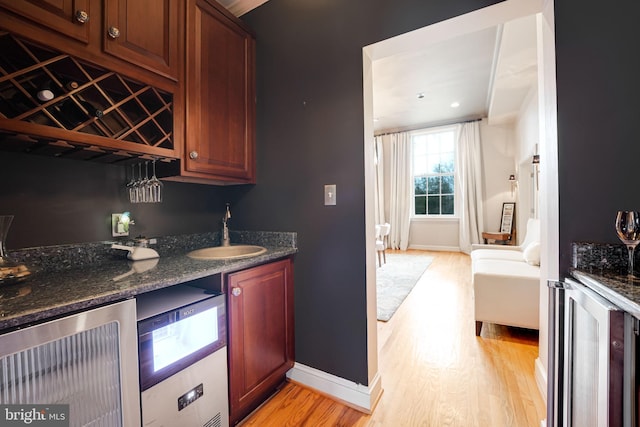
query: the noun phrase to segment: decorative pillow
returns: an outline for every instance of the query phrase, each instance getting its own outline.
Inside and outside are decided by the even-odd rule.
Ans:
[[[523,252],[523,257],[524,261],[531,265],[540,266],[540,242],[534,242],[529,243],[525,248]]]

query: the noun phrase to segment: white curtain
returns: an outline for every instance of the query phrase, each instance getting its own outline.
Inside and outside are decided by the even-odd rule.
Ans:
[[[390,186],[390,217],[388,222],[392,225],[389,237],[389,243],[391,248],[405,250],[408,248],[409,240],[411,197],[411,141],[409,133],[405,132],[390,134],[391,153],[390,166],[391,185]]]
[[[374,155],[375,165],[375,194],[374,198],[375,208],[375,224],[382,224],[386,222],[385,212],[384,187],[384,172],[383,141],[382,136],[376,136],[374,147],[375,151]]]
[[[459,207],[460,211],[459,234],[459,245],[462,252],[470,253],[472,244],[482,242],[481,237],[483,221],[482,171],[481,147],[478,121],[460,124],[457,149],[457,163],[456,178],[460,191]]]

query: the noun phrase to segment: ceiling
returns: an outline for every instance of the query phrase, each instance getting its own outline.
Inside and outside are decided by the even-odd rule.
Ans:
[[[269,0],[217,0],[219,3],[236,16],[240,16],[259,6]]]
[[[531,88],[537,85],[537,64],[535,19],[533,15],[509,22],[499,27],[490,28],[430,45],[425,42],[424,48],[418,51],[389,56],[373,62],[373,100],[374,130],[380,132],[412,129],[487,117],[492,124],[513,121]],[[454,102],[460,103],[456,109],[451,106]]]
[[[434,126],[478,118],[488,118],[490,124],[513,122],[530,89],[536,86],[537,77],[536,22],[533,14],[498,26],[433,44],[425,40],[423,48],[417,51],[388,56],[373,62],[373,99],[374,131],[378,133]],[[263,4],[268,0],[217,0],[234,15],[239,16]],[[456,109],[450,105],[455,102],[460,103]]]

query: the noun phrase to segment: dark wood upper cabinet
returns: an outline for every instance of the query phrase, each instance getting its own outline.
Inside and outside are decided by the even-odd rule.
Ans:
[[[21,36],[84,59],[97,62],[110,69],[127,74],[138,79],[145,79],[143,69],[176,82],[179,77],[179,46],[184,41],[181,31],[184,18],[184,2],[179,0],[0,0],[0,7],[9,12],[0,23],[0,27]]]
[[[255,77],[254,73],[255,39],[245,26],[218,4],[204,0],[189,0],[187,10],[186,49],[186,140],[181,176],[187,180],[213,180],[236,183],[255,183],[255,142],[254,138],[255,118]]]
[[[90,40],[90,30],[93,25],[100,25],[99,10],[94,9],[96,3],[88,0],[0,0],[0,6],[42,26],[54,31],[59,34],[83,43],[88,44]],[[99,14],[93,18],[94,12]],[[10,20],[9,16],[5,16],[6,20]]]
[[[183,9],[179,0],[104,0],[104,16],[103,39],[105,52],[121,59],[135,64],[169,78],[177,80],[178,76],[179,46],[178,28]]]
[[[0,0],[0,47],[11,43],[18,56],[10,70],[0,70],[0,137],[17,135],[30,137],[27,144],[51,145],[60,141],[70,143],[56,148],[56,155],[84,147],[101,146],[111,152],[122,149],[127,156],[145,154],[179,160],[159,165],[158,175],[166,179],[219,185],[255,183],[255,38],[246,25],[214,0]],[[37,102],[32,93],[39,84],[51,84],[56,96],[45,103]],[[102,115],[96,118],[82,105],[86,101],[99,105]],[[67,124],[66,114],[58,111],[64,107],[73,110],[78,118]],[[64,86],[67,79],[74,79],[80,87],[67,90]],[[14,97],[22,102],[20,108],[15,109]]]

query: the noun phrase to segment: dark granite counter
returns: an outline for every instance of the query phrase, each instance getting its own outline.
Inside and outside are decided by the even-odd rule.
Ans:
[[[240,270],[297,253],[296,233],[250,232],[230,232],[233,244],[254,244],[266,247],[268,252],[254,257],[227,260],[196,260],[185,256],[190,250],[219,245],[219,234],[215,233],[162,238],[158,238],[158,245],[150,246],[160,254],[159,259],[132,262],[126,259],[126,251],[111,250],[109,242],[26,249],[8,253],[12,258],[26,264],[32,272],[28,279],[21,283],[0,287],[0,330],[13,329],[52,318],[133,297],[138,294],[218,274]]]
[[[626,248],[622,245],[587,243],[573,243],[573,267],[570,272],[573,277],[606,298],[614,304],[640,319],[640,275],[631,278],[626,275],[627,267],[627,255]]]

